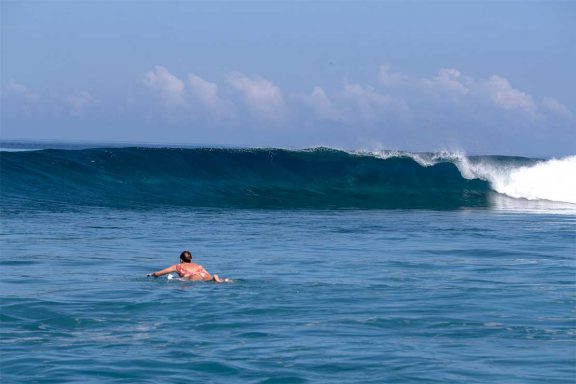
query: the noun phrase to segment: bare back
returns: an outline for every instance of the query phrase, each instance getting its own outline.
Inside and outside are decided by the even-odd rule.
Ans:
[[[196,281],[205,281],[212,280],[212,276],[200,264],[192,263],[183,263],[176,265],[176,271],[180,277],[185,278],[189,280]]]

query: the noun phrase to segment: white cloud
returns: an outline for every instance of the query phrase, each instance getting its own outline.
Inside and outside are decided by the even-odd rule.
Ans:
[[[315,86],[310,95],[298,95],[297,98],[312,109],[316,117],[321,120],[341,121],[343,118],[342,114],[334,104],[330,98],[322,88],[318,86]]]
[[[406,83],[410,81],[410,78],[398,72],[392,72],[390,66],[386,65],[382,65],[379,70],[378,79],[382,84],[388,86],[401,85]]]
[[[159,120],[168,124],[198,127],[210,127],[210,129],[193,128],[216,141],[240,131],[238,127],[270,127],[268,138],[284,137],[296,143],[308,140],[331,140],[342,143],[383,141],[393,146],[409,146],[413,142],[421,143],[423,151],[449,143],[462,144],[477,151],[481,149],[500,150],[517,137],[521,137],[537,146],[543,139],[553,144],[565,145],[569,133],[573,135],[574,115],[566,105],[551,97],[537,98],[512,86],[508,79],[497,75],[476,79],[455,68],[445,68],[430,76],[414,76],[391,70],[389,66],[382,66],[372,85],[343,80],[340,88],[316,85],[307,93],[284,94],[281,88],[268,79],[235,72],[227,75],[223,83],[211,82],[191,72],[183,82],[161,65],[143,74],[141,82],[161,101],[161,105],[179,107],[166,109],[151,107],[149,100],[135,98],[132,105],[124,105],[130,113],[138,114],[149,121]],[[38,92],[14,80],[10,80],[0,89],[4,114],[19,118],[39,117],[58,118],[81,115],[96,105],[100,106],[99,113],[109,113],[115,106],[112,100],[97,100],[90,92]],[[531,135],[517,135],[529,131]],[[261,124],[254,124],[254,118]]]
[[[540,103],[536,103],[533,97],[529,94],[513,87],[508,79],[494,74],[487,79],[476,79],[462,74],[458,69],[450,68],[441,69],[436,76],[431,78],[412,76],[397,72],[392,72],[389,66],[383,64],[380,68],[378,75],[378,82],[394,92],[404,94],[409,102],[417,101],[421,104],[426,104],[425,99],[430,97],[437,103],[443,103],[447,106],[457,104],[461,107],[479,108],[482,103],[488,102],[499,109],[520,112],[529,117],[542,117],[541,112],[545,111],[557,113],[566,116],[570,115],[569,109],[552,98],[546,98]]]
[[[537,107],[531,95],[523,92],[512,87],[507,79],[494,75],[487,80],[481,83],[481,85],[487,95],[495,105],[501,108],[509,110],[520,110],[528,113],[529,114],[535,114]]]
[[[456,69],[449,68],[447,69],[441,69],[436,77],[432,79],[429,83],[432,87],[452,93],[458,95],[465,95],[469,92],[469,88],[471,80],[462,76],[461,72]]]
[[[330,121],[339,123],[354,124],[358,123],[372,125],[384,119],[399,115],[408,111],[408,106],[402,99],[377,92],[373,87],[350,82],[345,80],[342,85],[342,89],[332,95],[328,95],[321,87],[315,86],[311,93],[305,95],[297,94],[294,98],[310,108],[318,120]]]
[[[281,120],[284,116],[286,112],[286,108],[283,95],[281,89],[275,85],[270,81],[259,76],[249,76],[236,72],[228,75],[227,80],[232,87],[241,93],[245,104],[256,117],[271,120]]]
[[[359,103],[364,104],[371,104],[377,106],[384,106],[392,104],[395,100],[393,98],[387,95],[382,95],[375,92],[374,88],[370,86],[363,86],[356,83],[351,83],[345,80],[344,85],[344,94]]]
[[[473,80],[467,77],[463,76],[459,70],[452,68],[444,68],[440,70],[436,76],[432,78],[418,77],[408,75],[398,72],[392,72],[389,66],[385,65],[380,67],[378,78],[379,83],[388,87],[393,86],[397,89],[426,92],[434,94],[437,96],[457,96],[466,94],[471,90],[469,89],[473,84]]]
[[[150,71],[145,74],[143,79],[143,83],[150,88],[159,93],[163,101],[167,105],[180,105],[184,104],[184,95],[185,87],[184,82],[172,74],[165,68],[162,66],[156,66],[153,71]]]
[[[406,103],[401,99],[390,96],[377,93],[373,87],[369,86],[362,86],[362,85],[345,81],[343,90],[340,94],[341,98],[351,104],[354,111],[354,115],[365,122],[374,123],[380,118],[390,113],[406,112],[409,109]]]
[[[196,75],[190,73],[189,78],[190,92],[193,98],[201,104],[204,108],[217,117],[222,118],[229,118],[234,116],[235,110],[234,104],[229,101],[221,99],[218,95],[218,88],[217,84],[207,81]]]

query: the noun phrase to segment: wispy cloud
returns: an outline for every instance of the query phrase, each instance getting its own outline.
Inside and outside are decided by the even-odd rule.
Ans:
[[[13,79],[10,79],[6,85],[2,90],[2,95],[6,97],[17,97],[21,98],[27,102],[35,102],[39,101],[40,97],[38,93],[31,90],[24,85],[17,82]]]
[[[550,97],[544,97],[540,103],[540,106],[544,109],[558,115],[570,118],[574,116],[572,113],[566,106],[555,99]]]
[[[18,115],[59,116],[64,115],[79,116],[83,115],[85,111],[99,102],[87,91],[80,91],[68,94],[54,93],[44,94],[14,80],[10,79],[6,85],[1,88],[2,101],[6,103],[8,108],[8,113],[14,113]]]
[[[70,95],[64,97],[64,101],[67,103],[70,108],[71,113],[75,115],[82,115],[86,109],[93,105],[97,103],[97,100],[89,93],[84,91]]]

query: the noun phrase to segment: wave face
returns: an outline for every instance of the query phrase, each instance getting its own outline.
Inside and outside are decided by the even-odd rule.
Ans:
[[[322,148],[310,150],[198,148],[192,149],[170,148],[103,148],[76,150],[51,149],[23,152],[0,152],[2,206],[71,206],[141,207],[158,206],[330,209],[334,208],[423,209],[453,209],[467,207],[488,207],[494,191],[523,198],[568,200],[575,195],[556,191],[551,182],[539,189],[543,175],[548,175],[549,170],[574,167],[576,157],[542,163],[532,159],[505,157],[467,157],[450,154],[417,154],[393,152],[355,153]]]

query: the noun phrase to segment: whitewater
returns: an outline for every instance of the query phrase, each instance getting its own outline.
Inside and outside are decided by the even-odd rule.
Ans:
[[[488,164],[472,164],[466,161],[459,164],[464,177],[474,177],[488,180],[496,191],[514,198],[523,198],[531,200],[548,200],[576,204],[576,156],[560,159],[554,159],[540,162],[535,165],[509,168],[502,168]]]

